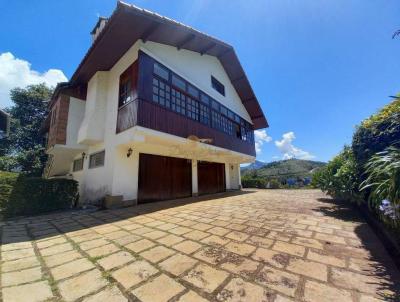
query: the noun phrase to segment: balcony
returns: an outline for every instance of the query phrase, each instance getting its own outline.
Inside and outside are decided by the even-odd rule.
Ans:
[[[194,135],[200,138],[204,138],[211,139],[211,145],[223,148],[245,154],[255,156],[255,149],[254,142],[249,141],[245,141],[237,137],[230,135],[194,120],[186,116],[170,110],[158,104],[151,101],[137,99],[126,104],[120,108],[118,112],[117,129],[117,134],[134,126],[140,126],[170,134],[185,138]]]

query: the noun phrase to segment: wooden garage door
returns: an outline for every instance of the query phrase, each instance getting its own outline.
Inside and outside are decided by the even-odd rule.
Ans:
[[[224,164],[219,163],[205,162],[198,162],[198,190],[200,195],[221,192],[225,192],[225,169]]]
[[[192,187],[191,182],[191,163],[189,160],[177,158],[153,155],[145,154],[139,154],[139,172],[138,195],[138,202],[146,202],[163,200],[187,197],[191,196],[191,191]]]

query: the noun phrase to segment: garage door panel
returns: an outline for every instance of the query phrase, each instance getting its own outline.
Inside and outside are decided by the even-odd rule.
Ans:
[[[140,154],[139,159],[139,185],[138,198],[139,202],[144,202],[155,201],[179,198],[191,196],[191,165],[190,160],[168,157],[146,154]]]
[[[224,164],[219,163],[205,162],[198,162],[198,189],[200,195],[216,193],[225,191],[225,169]]]

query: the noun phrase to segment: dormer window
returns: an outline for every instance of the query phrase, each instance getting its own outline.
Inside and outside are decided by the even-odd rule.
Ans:
[[[224,85],[215,78],[216,77],[211,76],[211,86],[222,95],[225,96],[225,89]]]

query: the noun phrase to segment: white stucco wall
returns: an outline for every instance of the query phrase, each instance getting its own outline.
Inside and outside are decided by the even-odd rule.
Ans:
[[[99,71],[89,80],[88,86],[84,118],[78,133],[78,144],[95,144],[104,141],[104,122],[106,119],[108,82],[108,72]]]
[[[230,80],[218,58],[208,55],[202,55],[199,53],[183,49],[179,50],[175,47],[153,42],[147,42],[141,45],[141,49],[190,82],[233,111],[252,124],[251,118],[242,103],[240,98],[230,81]],[[225,86],[225,96],[223,96],[211,87],[211,75],[213,76]]]
[[[84,117],[85,113],[85,106],[86,102],[82,100],[72,97],[70,97],[69,104],[68,119],[67,124],[67,128],[66,145],[76,147],[80,146],[78,143],[78,132]]]

